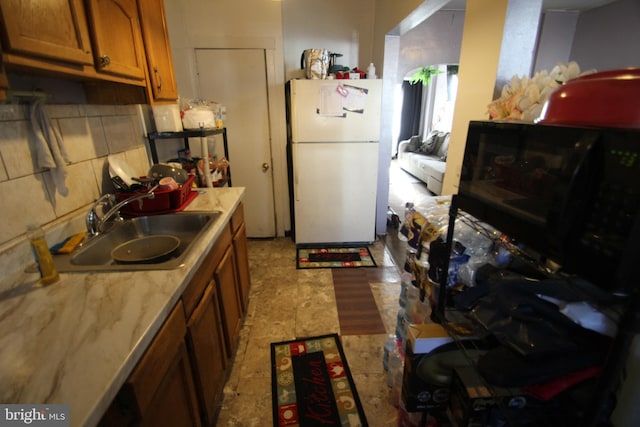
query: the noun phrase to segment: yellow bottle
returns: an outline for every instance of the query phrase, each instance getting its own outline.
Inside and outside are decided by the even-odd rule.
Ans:
[[[40,283],[43,285],[53,284],[59,280],[59,274],[54,265],[52,256],[44,236],[44,231],[38,226],[31,225],[28,226],[27,237],[29,238],[31,245],[41,276]]]

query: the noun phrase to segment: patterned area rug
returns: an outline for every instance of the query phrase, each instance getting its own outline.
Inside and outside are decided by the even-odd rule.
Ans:
[[[278,427],[285,426],[310,427],[332,425],[346,427],[367,427],[368,424],[352,378],[337,334],[321,336],[271,344],[273,417],[273,425]]]
[[[297,269],[320,268],[333,268],[356,267],[376,267],[375,261],[368,248],[363,246],[358,247],[297,247]]]

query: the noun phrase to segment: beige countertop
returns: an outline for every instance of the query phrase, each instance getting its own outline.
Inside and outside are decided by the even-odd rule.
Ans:
[[[215,223],[195,245],[185,261],[184,267],[173,270],[157,270],[133,272],[61,273],[61,281],[47,287],[37,286],[38,274],[22,273],[2,278],[4,291],[0,292],[0,403],[38,404],[45,403],[70,404],[70,426],[95,426],[178,300],[195,270],[220,234],[244,194],[243,187],[206,189],[187,206],[186,211],[222,211]]]

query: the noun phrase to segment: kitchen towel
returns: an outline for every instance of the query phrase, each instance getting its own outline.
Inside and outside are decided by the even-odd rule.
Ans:
[[[42,99],[35,99],[30,106],[30,116],[32,128],[35,136],[35,143],[36,167],[48,170],[52,178],[57,191],[64,196],[68,196],[68,189],[65,183],[67,174],[66,169],[68,158],[64,145],[62,136],[58,129],[53,126],[45,110]]]

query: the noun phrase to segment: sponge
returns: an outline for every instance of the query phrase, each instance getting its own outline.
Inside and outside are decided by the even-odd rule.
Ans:
[[[86,236],[86,232],[80,232],[75,234],[68,238],[64,241],[52,247],[50,250],[53,254],[67,254],[72,252],[77,246],[83,242]]]

